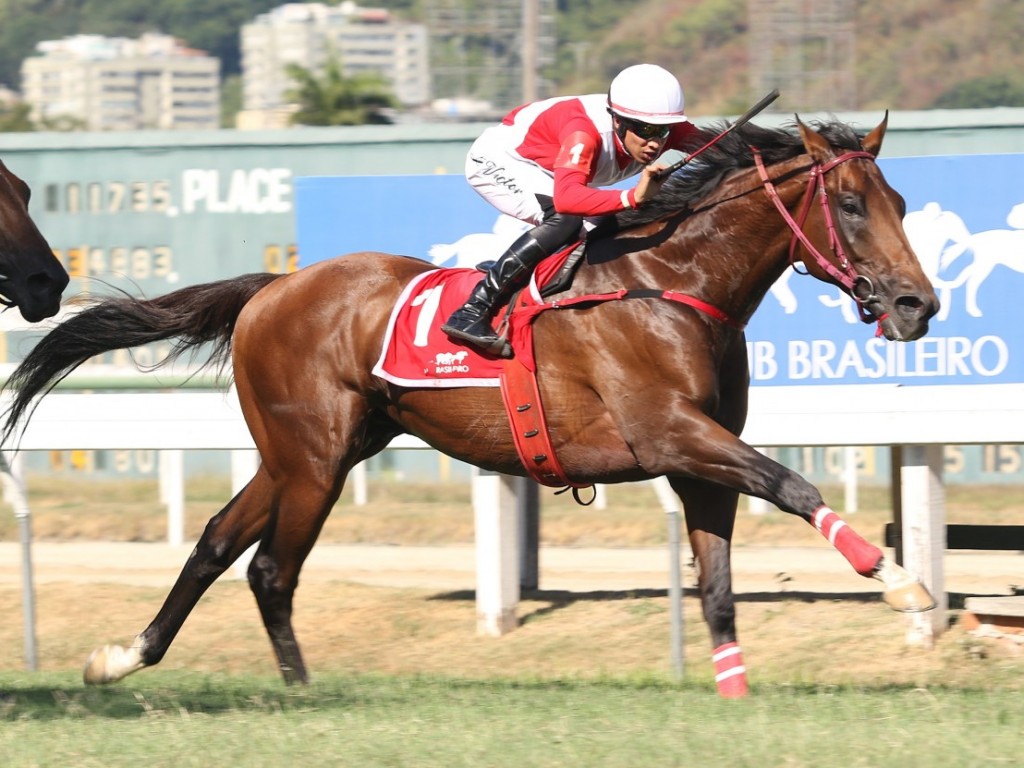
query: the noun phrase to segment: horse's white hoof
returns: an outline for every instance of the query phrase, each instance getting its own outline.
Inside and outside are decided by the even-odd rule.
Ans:
[[[146,665],[142,662],[140,650],[134,646],[128,649],[115,645],[107,645],[93,651],[88,658],[83,674],[84,682],[89,685],[99,685],[114,682],[140,669]]]
[[[923,612],[935,608],[935,600],[928,590],[919,581],[915,580],[913,582],[895,589],[887,590],[883,593],[884,600],[894,610],[902,612]]]
[[[883,594],[884,601],[894,610],[902,612],[921,612],[930,610],[935,607],[935,601],[933,597],[921,582],[900,566],[884,558],[873,576],[885,584],[886,588]]]

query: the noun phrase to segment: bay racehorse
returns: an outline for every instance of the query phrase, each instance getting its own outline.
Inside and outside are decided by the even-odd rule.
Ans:
[[[556,298],[568,308],[538,313],[534,320],[534,351],[551,444],[572,484],[632,482],[666,475],[684,508],[721,695],[744,695],[748,684],[737,639],[729,547],[740,493],[761,497],[816,526],[860,574],[883,582],[886,601],[897,610],[928,610],[932,598],[920,583],[844,523],[806,480],[742,442],[749,383],[743,326],[791,260],[801,261],[809,274],[844,288],[888,340],[911,341],[924,335],[939,303],[903,232],[904,199],[888,185],[876,163],[886,122],[865,135],[838,121],[807,125],[799,121],[773,130],[749,124],[729,135],[672,178],[648,206],[617,216],[614,233],[592,241],[572,285]],[[156,617],[128,646],[104,646],[93,653],[84,672],[87,683],[109,683],[160,661],[203,592],[251,545],[258,542],[248,578],[285,681],[308,680],[292,624],[293,599],[301,568],[353,465],[383,450],[396,435],[412,432],[440,451],[477,466],[513,475],[525,475],[497,388],[419,388],[394,385],[372,373],[392,307],[407,283],[433,266],[415,258],[363,252],[312,265],[287,276],[255,274],[180,289],[155,299],[107,298],[70,318],[43,337],[13,375],[4,438],[11,436],[38,396],[91,355],[174,337],[178,354],[212,342],[211,362],[231,360],[240,403],[263,462],[248,485],[211,520]],[[571,298],[619,291],[619,300],[571,304]]]
[[[28,206],[30,197],[30,187],[0,160],[0,305],[9,308],[17,306],[24,319],[29,322],[38,322],[56,314],[60,307],[61,294],[69,281],[68,275],[29,214]]]

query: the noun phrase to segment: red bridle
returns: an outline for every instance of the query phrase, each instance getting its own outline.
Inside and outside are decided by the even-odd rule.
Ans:
[[[801,243],[823,271],[839,283],[855,301],[862,321],[867,322],[882,321],[884,317],[877,317],[864,305],[876,298],[871,280],[858,274],[848,259],[836,229],[823,176],[829,171],[848,160],[860,158],[875,160],[875,156],[868,151],[850,151],[836,157],[824,164],[816,163],[809,170],[808,188],[796,219],[790,214],[769,177],[760,152],[757,148],[751,147],[755,162],[767,194],[793,233],[790,244],[789,255],[790,264],[795,266],[797,243]],[[816,192],[819,199],[829,238],[829,246],[835,258],[835,263],[825,257],[810,241],[803,229]],[[860,298],[854,289],[859,282],[868,286],[868,296]]]

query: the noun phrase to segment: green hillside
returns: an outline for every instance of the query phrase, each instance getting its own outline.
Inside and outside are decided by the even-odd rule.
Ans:
[[[898,4],[880,0],[849,0],[855,9],[853,76],[857,109],[908,109],[1024,106],[1024,13],[1019,0],[902,0]],[[752,84],[748,5],[770,0],[557,0],[558,58],[543,74],[558,94],[603,90],[620,67],[643,60],[662,64],[680,76],[687,91],[688,111],[696,115],[735,114],[759,96]],[[169,33],[221,59],[225,77],[239,73],[239,28],[245,21],[282,3],[277,0],[53,0],[0,0],[0,83],[18,88],[20,61],[33,53],[35,42],[77,33],[134,36],[149,30]],[[362,4],[388,7],[411,19],[424,20],[430,0],[375,0]],[[843,105],[787,103],[785,82],[779,109],[838,109]],[[812,67],[816,51],[813,45],[803,52]],[[487,47],[488,41],[476,38],[468,44]],[[469,6],[485,0],[464,0]]]

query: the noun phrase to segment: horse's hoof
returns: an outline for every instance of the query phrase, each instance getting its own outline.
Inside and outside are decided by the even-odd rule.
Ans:
[[[894,610],[902,612],[923,612],[935,608],[935,600],[922,583],[916,580],[899,587],[885,591],[883,596],[887,604]]]
[[[111,681],[107,674],[107,656],[112,646],[105,646],[93,651],[88,658],[83,673],[83,680],[88,685],[98,685],[107,683]]]
[[[119,680],[144,666],[139,649],[132,647],[128,649],[114,645],[107,645],[93,651],[87,660],[83,674],[83,681],[89,685],[98,685],[107,684]]]
[[[921,612],[929,610],[935,607],[935,602],[933,597],[920,581],[899,565],[887,558],[883,558],[880,562],[873,575],[877,579],[883,582],[886,587],[883,596],[887,604],[894,610],[902,612]]]

